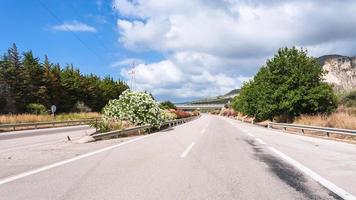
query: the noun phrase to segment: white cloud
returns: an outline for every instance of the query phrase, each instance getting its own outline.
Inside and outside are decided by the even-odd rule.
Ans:
[[[186,97],[196,97],[197,93],[202,96],[217,93],[222,94],[225,90],[237,88],[243,81],[248,80],[266,60],[276,52],[278,48],[286,46],[294,46],[307,47],[314,56],[337,53],[353,55],[356,49],[356,43],[353,38],[356,33],[356,27],[351,25],[356,23],[356,1],[347,0],[343,1],[332,0],[324,1],[289,0],[285,1],[279,0],[267,1],[257,0],[253,1],[249,0],[158,0],[113,0],[114,9],[121,15],[117,22],[119,33],[119,40],[125,47],[134,51],[153,51],[160,52],[166,57],[162,62],[178,70],[183,78],[173,84],[165,85],[159,74],[154,68],[163,69],[162,64],[150,63],[143,65],[150,68],[146,73],[154,73],[151,78],[142,83],[146,89],[150,88],[160,94],[171,95],[175,94]]]
[[[65,31],[82,32],[96,32],[97,30],[93,27],[83,23],[76,21],[72,21],[74,22],[65,23],[58,25],[53,26],[52,29],[58,31]]]
[[[153,94],[159,96],[169,96],[172,98],[188,98],[209,97],[219,95],[227,92],[234,88],[239,87],[243,81],[247,80],[251,77],[245,77],[241,76],[234,78],[222,73],[213,74],[208,71],[202,71],[193,75],[188,73],[188,74],[181,70],[182,68],[178,66],[170,60],[165,60],[155,63],[137,65],[135,69],[136,89],[143,91],[149,91]],[[129,80],[131,78],[129,72],[132,68],[126,67],[121,70],[121,75],[125,77]]]
[[[134,58],[128,58],[115,62],[111,63],[110,66],[111,67],[126,67],[140,64],[144,63],[144,61],[140,59]]]

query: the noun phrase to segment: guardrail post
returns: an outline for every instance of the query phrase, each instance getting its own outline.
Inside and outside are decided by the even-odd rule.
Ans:
[[[304,134],[305,130],[304,132],[304,129],[301,129],[301,133]]]
[[[328,132],[326,132],[328,138],[329,136],[330,138],[330,133]]]
[[[98,121],[96,117],[95,122],[95,127],[97,133],[98,130]]]
[[[285,127],[283,127],[283,128],[285,132],[287,128]]]
[[[267,127],[269,130],[271,127],[271,126],[270,122],[268,122]]]
[[[13,127],[13,131],[15,131],[15,124]]]

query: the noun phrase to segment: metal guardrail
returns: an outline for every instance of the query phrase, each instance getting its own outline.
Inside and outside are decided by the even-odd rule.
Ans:
[[[50,125],[53,127],[55,127],[57,125],[76,125],[85,124],[98,121],[98,119],[94,118],[96,119],[90,119],[76,120],[58,121],[41,122],[31,123],[23,123],[5,124],[0,124],[0,129],[7,128],[12,128],[13,132],[14,130],[15,132],[16,128],[23,127],[31,127],[26,129],[36,129],[42,126],[42,127],[48,125],[46,126]]]
[[[140,126],[126,129],[122,130],[118,130],[102,133],[95,133],[90,135],[96,140],[106,139],[111,138],[119,137],[120,135],[124,135],[131,132],[145,130],[153,128],[153,126],[149,125],[142,125],[144,126]],[[201,116],[193,116],[195,117],[190,117],[186,118],[178,119],[171,121],[163,123],[161,127],[165,128],[168,127],[166,126],[171,127],[188,122],[197,118]]]
[[[303,135],[305,130],[310,131],[315,131],[322,132],[326,133],[329,138],[330,134],[338,134],[347,135],[356,136],[356,130],[348,129],[331,128],[325,127],[311,126],[305,125],[293,124],[281,123],[269,122],[268,124],[268,128],[279,127],[281,127],[286,131],[287,128],[300,129]]]

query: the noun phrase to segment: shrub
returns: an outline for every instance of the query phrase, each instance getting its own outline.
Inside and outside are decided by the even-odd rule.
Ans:
[[[183,118],[184,118],[192,116],[189,112],[186,112],[182,110],[173,110],[175,111],[171,111],[174,112],[176,114],[178,119]]]
[[[342,96],[340,100],[340,104],[341,104],[347,107],[356,107],[356,90],[354,91],[352,91]]]
[[[93,122],[89,125],[92,127],[97,129],[100,133],[116,130],[120,130],[124,128],[125,124],[121,121],[114,120],[112,119],[113,120],[108,120],[96,122]]]
[[[168,101],[165,101],[160,103],[160,108],[163,109],[168,109],[166,110],[171,109],[176,109],[176,107],[172,102]]]
[[[356,116],[348,113],[346,112],[336,112],[330,115],[302,115],[296,118],[295,122],[293,123],[299,124],[328,127],[339,128],[352,129],[356,129],[356,125],[355,120],[356,122]]]
[[[230,117],[235,117],[236,115],[236,113],[233,109],[229,108],[222,108],[219,114],[220,115]]]
[[[28,104],[26,107],[28,113],[29,111],[29,113],[38,115],[39,114],[47,114],[48,112],[45,106],[41,104],[34,103],[30,103],[32,104]]]
[[[73,111],[76,112],[91,112],[92,110],[92,109],[84,104],[84,102],[78,101],[74,106]]]
[[[158,103],[147,93],[143,92],[137,92],[126,90],[120,95],[119,99],[110,100],[108,104],[103,108],[103,119],[106,120],[113,119],[127,121],[131,122],[136,125],[141,125],[148,124],[156,127],[160,127],[161,123],[165,120],[161,110]]]
[[[194,116],[199,116],[200,114],[200,112],[196,110],[194,110],[191,114]]]
[[[168,110],[163,110],[162,115],[163,113],[163,119],[164,117],[165,121],[168,121],[177,119],[177,115],[175,113]]]
[[[303,49],[299,50],[294,47],[292,48],[283,48],[279,49],[277,54],[271,59],[267,61],[265,66],[263,66],[252,80],[244,84],[240,92],[239,96],[235,97],[232,103],[233,108],[237,111],[256,118],[257,121],[271,119],[277,116],[283,116],[287,121],[291,121],[293,118],[302,114],[328,114],[332,112],[336,109],[336,96],[333,92],[332,87],[326,83],[322,81],[324,73],[322,67],[317,60],[307,55],[307,51]]]

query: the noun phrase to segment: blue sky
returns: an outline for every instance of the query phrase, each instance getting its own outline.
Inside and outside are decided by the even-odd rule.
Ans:
[[[15,42],[21,51],[32,50],[34,54],[42,59],[46,53],[52,62],[58,62],[62,64],[71,63],[78,67],[85,73],[93,73],[104,76],[109,74],[117,79],[122,77],[117,67],[112,67],[111,64],[119,60],[134,57],[152,62],[162,58],[161,54],[154,52],[144,52],[130,51],[123,47],[118,41],[118,30],[116,24],[117,19],[119,15],[112,10],[112,1],[99,1],[77,0],[69,1],[55,0],[51,1],[41,0],[42,1],[33,0],[17,2],[12,0],[6,0],[1,2],[0,11],[0,22],[2,29],[0,32],[0,52],[3,53]],[[67,30],[57,30],[53,27],[66,23],[71,24],[78,22],[94,28],[96,32],[84,31],[73,31],[75,35]],[[80,42],[76,37],[80,38]]]
[[[353,57],[356,53],[356,0],[275,0],[271,1],[259,0],[70,0],[50,0],[30,0],[26,1],[2,0],[0,6],[0,52],[4,52],[15,42],[21,51],[31,50],[42,59],[46,53],[52,62],[72,63],[86,73],[93,73],[103,76],[108,74],[117,79],[130,80],[128,73],[133,62],[136,62],[136,90],[150,91],[159,100],[184,101],[220,95],[239,87],[253,76],[264,63],[275,54],[278,48],[296,46],[308,49],[310,55],[316,57],[327,54],[340,54]]]

